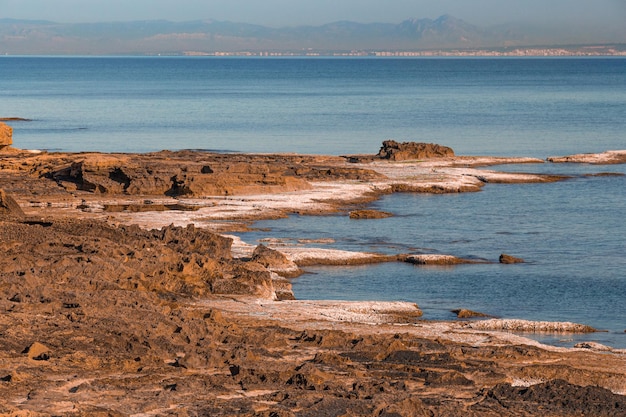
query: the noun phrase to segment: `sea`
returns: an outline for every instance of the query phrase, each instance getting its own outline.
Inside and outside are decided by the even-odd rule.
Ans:
[[[0,56],[0,117],[21,117],[29,121],[13,121],[15,147],[53,151],[143,152],[188,149],[216,152],[295,153],[340,155],[377,153],[383,140],[430,142],[450,146],[460,155],[549,157],[626,148],[626,58],[343,58],[91,57],[26,57]],[[250,244],[276,238],[298,246],[305,239],[310,246],[385,253],[440,253],[493,262],[437,268],[397,263],[361,266],[307,268],[307,273],[293,280],[294,293],[298,299],[393,300],[416,302],[424,312],[424,320],[451,320],[455,317],[451,310],[464,308],[503,318],[576,322],[590,325],[605,331],[586,335],[534,334],[527,336],[552,345],[569,347],[585,340],[626,349],[626,165],[549,164],[505,165],[494,169],[523,172],[565,174],[571,179],[547,184],[486,184],[481,192],[439,195],[405,193],[386,195],[369,206],[395,214],[389,219],[351,221],[345,213],[322,216],[298,216],[255,223],[253,231],[239,235]],[[497,262],[501,252],[525,259],[526,263],[506,266]]]

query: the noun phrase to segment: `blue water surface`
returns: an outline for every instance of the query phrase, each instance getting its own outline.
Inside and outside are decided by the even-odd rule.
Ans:
[[[460,154],[546,156],[611,149],[624,142],[626,119],[626,59],[609,58],[577,59],[380,59],[296,58],[291,59],[164,57],[0,57],[0,117],[16,116],[34,120],[30,123],[16,126],[15,141],[22,148],[42,148],[69,151],[142,152],[166,149],[204,149],[247,152],[291,152],[325,154],[375,153],[384,139],[434,142],[451,146]]]

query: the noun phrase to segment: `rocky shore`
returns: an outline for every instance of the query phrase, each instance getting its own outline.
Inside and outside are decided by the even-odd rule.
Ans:
[[[429,156],[410,153],[414,145],[393,143],[395,160],[379,156],[236,155],[167,151],[144,155],[28,152],[7,147],[0,151],[0,361],[0,416],[197,416],[201,415],[286,416],[353,415],[402,416],[623,416],[626,412],[626,353],[589,343],[570,350],[545,346],[505,330],[565,332],[594,331],[574,324],[489,320],[428,323],[421,316],[419,305],[401,302],[294,301],[289,279],[308,265],[383,262],[461,262],[453,254],[439,257],[322,252],[270,243],[253,247],[229,236],[227,232],[246,229],[254,220],[284,216],[290,213],[317,214],[355,211],[382,194],[407,191],[435,193],[477,191],[487,182],[551,182],[563,177],[502,173],[478,167],[506,163],[543,163],[530,159],[460,157],[443,148],[428,148]]]

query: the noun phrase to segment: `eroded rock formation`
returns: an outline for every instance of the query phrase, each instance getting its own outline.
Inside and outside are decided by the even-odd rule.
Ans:
[[[8,146],[12,145],[13,141],[12,140],[12,135],[13,131],[12,128],[4,123],[0,122],[0,150],[5,147]]]
[[[0,158],[0,180],[6,192],[0,198],[0,414],[22,416],[121,416],[125,415],[304,416],[331,415],[428,416],[577,415],[622,416],[625,408],[626,358],[619,352],[597,352],[597,347],[563,350],[528,345],[528,339],[512,340],[491,330],[594,331],[574,324],[507,321],[474,321],[464,324],[423,322],[418,306],[370,302],[294,302],[289,281],[276,274],[292,269],[295,262],[305,265],[330,259],[330,264],[364,263],[357,254],[301,248],[287,257],[260,245],[251,256],[234,259],[231,254],[232,240],[200,228],[167,226],[157,229],[126,225],[112,212],[89,212],[87,204],[76,207],[75,202],[90,197],[99,204],[150,206],[161,196],[240,195],[253,192],[276,193],[321,185],[315,191],[336,187],[338,194],[314,194],[346,205],[346,189],[382,180],[387,176],[361,166],[347,167],[342,158],[269,155],[221,155],[186,152],[164,152],[146,155],[38,154],[17,151]],[[453,264],[467,261],[444,255],[416,255],[408,260],[420,264]],[[440,174],[429,169],[404,175],[429,181]],[[366,262],[388,261],[396,256],[365,257]],[[240,201],[236,204],[261,205],[262,200]],[[319,211],[324,213],[336,207],[329,204]]]
[[[231,239],[189,226],[185,228],[172,226],[157,230],[146,231],[134,226],[114,227],[98,221],[76,221],[67,219],[51,221],[4,222],[0,230],[0,243],[4,250],[4,256],[0,261],[0,265],[8,297],[23,300],[55,299],[61,288],[49,281],[50,276],[62,281],[75,291],[96,293],[103,288],[118,291],[141,290],[163,295],[172,294],[179,296],[196,297],[211,294],[247,294],[269,299],[276,298],[272,273],[258,262],[245,262],[233,260],[231,254]],[[288,288],[281,284],[281,291],[286,292]]]
[[[385,140],[378,154],[379,158],[395,161],[411,160],[433,158],[450,157],[454,157],[454,151],[448,147],[436,144],[428,143],[406,142],[400,143],[393,140]]]

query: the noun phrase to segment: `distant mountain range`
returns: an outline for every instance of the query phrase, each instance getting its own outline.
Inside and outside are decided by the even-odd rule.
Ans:
[[[626,42],[626,35],[622,33],[606,33],[572,29],[568,31],[554,28],[536,28],[508,25],[486,28],[476,26],[449,15],[444,15],[436,19],[409,19],[398,24],[382,23],[360,23],[343,21],[317,26],[305,26],[274,28],[251,24],[209,20],[174,22],[164,20],[100,23],[59,23],[43,21],[0,19],[0,54],[90,54],[99,55],[122,54],[166,54],[213,53],[222,51],[239,52],[245,51],[260,52],[324,53],[361,50],[369,51],[382,50],[390,51],[407,50],[488,48],[499,48],[529,45],[553,45],[607,42]]]

